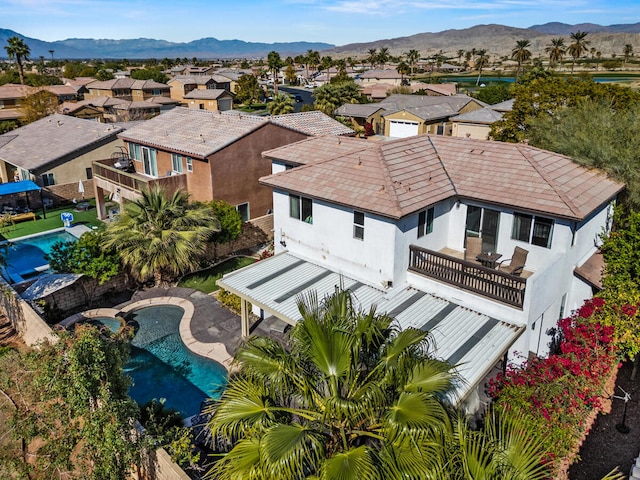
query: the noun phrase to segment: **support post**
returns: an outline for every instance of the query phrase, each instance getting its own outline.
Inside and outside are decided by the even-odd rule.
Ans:
[[[249,305],[247,299],[241,299],[241,332],[242,338],[246,338],[250,335],[249,314]]]

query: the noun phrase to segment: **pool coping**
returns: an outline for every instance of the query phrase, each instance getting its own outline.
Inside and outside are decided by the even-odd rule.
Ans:
[[[99,317],[110,317],[125,316],[141,308],[159,305],[170,305],[177,306],[183,309],[183,315],[180,321],[179,330],[181,340],[188,349],[196,354],[215,361],[224,366],[228,373],[231,371],[233,358],[228,352],[224,343],[218,342],[206,343],[196,340],[191,332],[191,323],[196,308],[191,301],[185,298],[170,296],[156,296],[126,304],[119,308],[102,308],[87,310],[69,317],[58,324],[65,328],[83,320]]]

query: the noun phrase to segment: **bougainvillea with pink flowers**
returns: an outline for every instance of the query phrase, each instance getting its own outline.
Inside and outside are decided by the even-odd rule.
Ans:
[[[549,461],[558,463],[572,451],[585,432],[585,420],[591,412],[600,408],[602,399],[605,394],[605,385],[614,372],[619,360],[613,326],[605,326],[595,320],[605,306],[604,299],[594,298],[589,300],[573,315],[558,322],[556,352],[545,358],[535,358],[516,368],[509,368],[504,376],[500,376],[490,383],[490,392],[498,408],[514,411],[526,419],[532,430],[537,432],[545,439]]]

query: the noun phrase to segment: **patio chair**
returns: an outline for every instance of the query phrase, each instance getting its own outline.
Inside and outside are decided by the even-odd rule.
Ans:
[[[476,263],[481,263],[477,260],[477,256],[482,253],[482,239],[478,237],[467,237],[466,239],[465,260]]]
[[[526,250],[516,246],[513,253],[512,258],[503,260],[499,262],[498,270],[509,274],[518,276],[522,274],[526,261],[529,252]],[[509,262],[506,266],[504,262]]]

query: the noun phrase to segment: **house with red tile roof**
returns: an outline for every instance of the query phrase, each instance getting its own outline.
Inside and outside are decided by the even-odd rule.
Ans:
[[[353,290],[356,301],[367,309],[373,305],[395,317],[401,328],[414,327],[432,332],[436,345],[436,356],[457,365],[463,381],[458,387],[458,400],[474,411],[488,375],[500,362],[513,361],[516,353],[546,355],[550,338],[546,332],[561,318],[593,294],[593,283],[575,273],[596,254],[600,232],[608,228],[612,203],[624,186],[597,170],[583,168],[567,157],[526,145],[429,135],[375,142],[356,138],[324,137],[308,139],[262,153],[273,164],[272,173],[259,181],[273,190],[275,256],[222,279],[219,284],[253,305],[257,315],[273,315],[292,325],[297,321],[296,298],[313,290],[321,297],[339,286]],[[247,335],[250,329],[247,316],[243,321]]]
[[[271,173],[271,162],[262,158],[261,152],[317,135],[340,136],[354,134],[353,130],[319,112],[296,113],[271,117],[262,117],[233,111],[217,112],[186,108],[176,108],[128,129],[120,138],[127,144],[128,157],[124,168],[122,159],[105,159],[94,163],[97,206],[100,218],[107,217],[104,199],[106,194],[117,202],[139,198],[142,190],[158,184],[170,192],[181,189],[189,193],[192,200],[203,201],[221,199],[236,207],[246,221],[270,214],[272,207],[272,194],[270,188],[259,184],[257,179]]]

